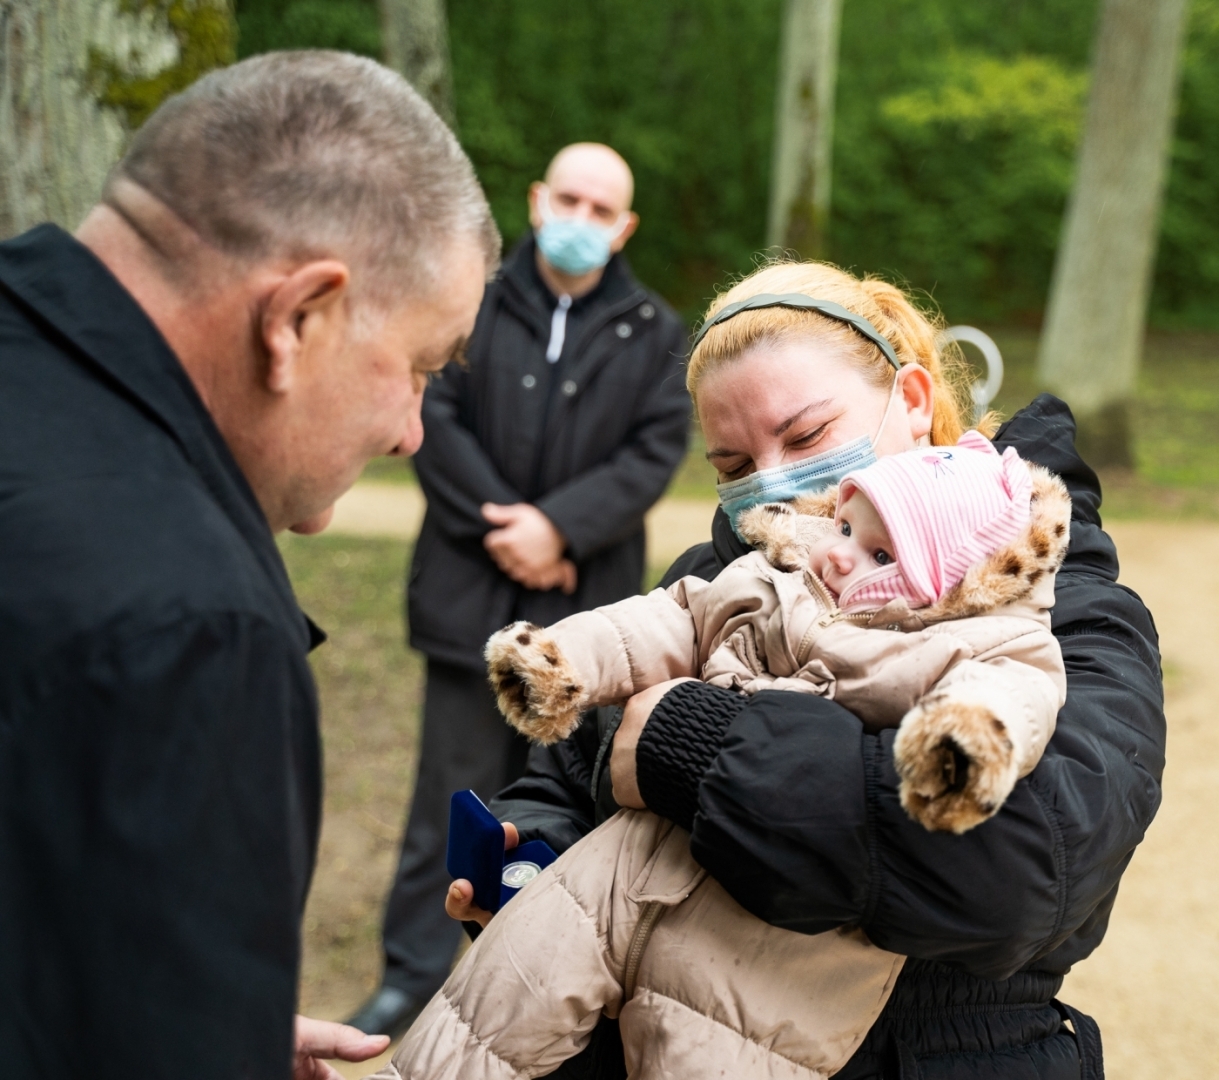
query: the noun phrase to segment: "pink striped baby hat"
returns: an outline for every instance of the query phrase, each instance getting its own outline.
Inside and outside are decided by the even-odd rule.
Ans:
[[[966,431],[954,447],[927,447],[888,456],[843,478],[839,494],[839,508],[856,488],[869,498],[886,527],[894,546],[895,565],[878,568],[848,588],[838,600],[842,610],[878,610],[896,597],[903,596],[912,609],[934,604],[959,583],[970,567],[1013,542],[1029,524],[1032,483],[1027,464],[1010,447],[1000,456],[991,442],[976,431]]]

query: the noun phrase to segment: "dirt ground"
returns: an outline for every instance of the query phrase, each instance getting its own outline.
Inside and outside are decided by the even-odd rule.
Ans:
[[[1108,1076],[1116,1080],[1211,1080],[1219,1062],[1219,825],[1219,725],[1212,716],[1219,697],[1219,624],[1212,612],[1219,599],[1219,523],[1115,522],[1109,526],[1122,558],[1122,582],[1141,594],[1159,626],[1166,675],[1169,752],[1162,809],[1125,875],[1106,939],[1097,952],[1069,975],[1062,997],[1097,1017],[1104,1034]],[[377,979],[376,919],[390,874],[406,791],[402,784],[391,784],[392,798],[361,800],[358,786],[346,775],[341,803],[333,812],[329,794],[318,871],[307,917],[302,1007],[316,1015],[341,1019],[357,1003]],[[344,533],[402,538],[413,535],[421,507],[417,490],[402,486],[362,484],[340,504],[330,544],[340,543]],[[661,563],[705,536],[713,504],[672,500],[662,503],[649,519],[652,561]],[[403,722],[403,747],[378,746],[378,764],[392,756],[395,776],[413,759],[413,725]],[[375,1068],[350,1065],[344,1075],[359,1078]],[[359,739],[359,728],[344,731],[343,738]]]

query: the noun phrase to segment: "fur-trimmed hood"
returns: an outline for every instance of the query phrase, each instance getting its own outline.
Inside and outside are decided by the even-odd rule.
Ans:
[[[912,611],[903,599],[893,601],[880,611],[860,618],[868,625],[900,625],[903,629],[980,615],[1028,598],[1044,576],[1055,573],[1063,562],[1069,544],[1071,502],[1063,481],[1043,467],[1029,463],[1032,488],[1029,524],[1014,541],[969,568],[962,580],[933,605]],[[788,504],[762,504],[743,514],[738,524],[739,533],[762,552],[773,565],[788,570],[807,567],[811,543],[824,533],[823,520],[835,516],[839,490],[835,485],[815,495],[801,497]]]

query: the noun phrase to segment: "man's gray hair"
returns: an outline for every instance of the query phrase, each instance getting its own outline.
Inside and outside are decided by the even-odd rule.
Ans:
[[[139,131],[116,171],[154,195],[215,248],[240,259],[339,257],[351,264],[353,292],[383,305],[434,283],[453,241],[462,237],[481,245],[489,272],[498,265],[501,239],[472,165],[448,127],[404,78],[371,60],[340,52],[312,50],[270,53],[212,72],[162,105]]]

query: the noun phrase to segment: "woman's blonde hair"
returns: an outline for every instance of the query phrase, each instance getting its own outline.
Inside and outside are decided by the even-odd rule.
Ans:
[[[717,297],[705,313],[708,320],[727,305],[765,293],[795,293],[833,302],[867,319],[892,346],[900,364],[917,363],[929,372],[934,386],[934,408],[930,435],[933,445],[955,444],[970,419],[967,368],[957,345],[937,346],[937,335],[944,321],[937,313],[924,313],[896,286],[874,278],[860,279],[827,263],[782,261],[763,267]],[[891,386],[894,370],[878,346],[848,325],[813,311],[780,307],[746,310],[709,330],[690,355],[687,370],[687,386],[697,405],[698,388],[705,375],[757,345],[775,345],[790,338],[813,336],[834,346],[840,354],[859,367],[879,389]],[[993,432],[997,419],[988,414],[978,426],[984,435]]]

